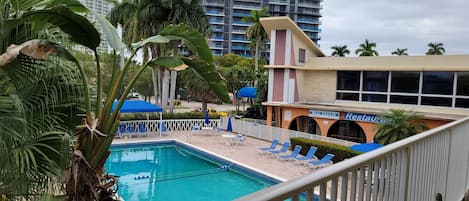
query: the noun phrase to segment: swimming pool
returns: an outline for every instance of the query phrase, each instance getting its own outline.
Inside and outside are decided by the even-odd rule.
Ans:
[[[177,141],[166,141],[162,142],[138,143],[113,145],[111,148],[111,154],[106,163],[106,169],[110,174],[119,176],[119,195],[126,201],[142,201],[146,200],[165,201],[187,200],[196,201],[217,201],[232,200],[273,185],[281,181],[227,160],[210,154],[204,151]]]

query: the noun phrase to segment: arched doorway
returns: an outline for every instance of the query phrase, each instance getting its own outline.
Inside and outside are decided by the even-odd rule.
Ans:
[[[366,136],[362,128],[356,123],[352,121],[340,120],[339,120],[332,125],[329,130],[327,136],[330,137],[346,140],[361,143],[366,143]]]
[[[296,117],[290,124],[289,129],[292,130],[303,132],[320,135],[321,133],[320,129],[316,122],[313,118],[306,116],[298,116],[300,117]]]

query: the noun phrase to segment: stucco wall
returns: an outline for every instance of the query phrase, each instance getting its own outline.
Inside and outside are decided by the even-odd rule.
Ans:
[[[293,49],[292,50],[294,53],[294,61],[293,59],[292,61],[292,65],[297,66],[305,66],[305,64],[307,64],[309,59],[312,57],[317,57],[317,56],[314,52],[304,41],[299,39],[297,35],[293,34],[292,35],[292,45]],[[299,63],[299,50],[300,48],[306,50],[305,61],[305,63]]]
[[[337,82],[336,71],[312,71],[296,70],[296,75],[298,86],[298,97],[299,101],[304,101],[322,103],[334,103],[336,96],[336,84]]]

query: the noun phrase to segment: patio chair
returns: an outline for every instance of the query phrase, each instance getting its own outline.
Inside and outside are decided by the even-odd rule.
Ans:
[[[132,136],[137,134],[137,133],[134,126],[128,126],[126,130],[126,135],[128,135],[129,137],[133,137]]]
[[[307,152],[306,156],[298,156],[294,158],[291,158],[294,160],[299,163],[303,164],[308,161],[313,160],[318,160],[318,158],[314,155],[317,150],[317,147],[311,146],[308,152]]]
[[[333,164],[332,160],[331,159],[335,156],[332,154],[328,154],[319,160],[314,160],[307,163],[306,164],[310,166],[308,167],[315,168],[320,168],[328,166]]]
[[[280,160],[287,160],[292,159],[298,156],[299,152],[300,152],[302,147],[298,145],[297,144],[291,154],[287,155],[280,155],[278,156]]]
[[[290,146],[290,142],[287,141],[285,142],[284,143],[280,149],[281,150],[273,150],[267,152],[269,153],[273,156],[284,153],[287,151]]]
[[[246,142],[246,137],[242,134],[237,134],[236,139],[236,141],[234,141],[238,144],[243,144],[244,142],[245,140]]]
[[[122,138],[127,132],[126,129],[126,125],[124,124],[119,124],[118,129],[118,136]]]
[[[259,151],[264,152],[272,150],[275,150],[276,146],[278,145],[279,141],[278,139],[274,139],[272,142],[272,144],[268,147],[263,147],[258,149]]]
[[[196,125],[195,124],[192,128],[192,134],[198,134],[200,131],[200,126]]]
[[[138,128],[138,133],[141,135],[147,135],[148,133],[144,123],[139,123]]]

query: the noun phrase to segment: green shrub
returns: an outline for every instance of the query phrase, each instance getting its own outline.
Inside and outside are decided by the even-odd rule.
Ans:
[[[205,113],[201,112],[187,112],[183,113],[163,113],[163,117],[162,118],[166,120],[169,119],[204,119],[205,117]],[[143,113],[122,113],[121,116],[121,121],[140,120],[146,120],[147,118],[147,114]],[[149,119],[152,120],[159,120],[159,113],[150,113],[149,115]],[[219,119],[221,115],[217,114],[209,114],[209,118],[212,119]]]
[[[309,139],[305,138],[292,138],[290,139],[291,143],[291,147],[296,147],[294,146],[299,145],[302,147],[301,154],[306,155],[310,147],[313,146],[317,147],[317,151],[315,154],[319,159],[326,155],[328,153],[334,154],[335,156],[333,159],[334,163],[335,163],[358,155],[362,153],[351,150],[349,147],[348,147],[341,145],[326,142],[322,141]]]

